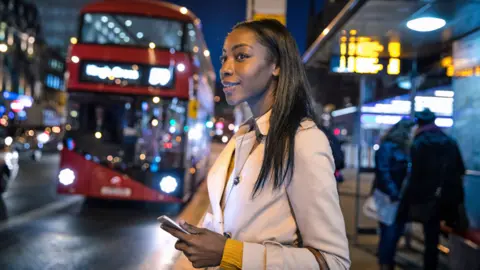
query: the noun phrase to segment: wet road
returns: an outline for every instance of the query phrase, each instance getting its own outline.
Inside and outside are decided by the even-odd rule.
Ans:
[[[55,191],[55,183],[59,160],[58,155],[51,154],[43,157],[38,163],[21,158],[19,175],[3,195],[2,206],[7,211],[2,211],[4,220],[0,221],[0,269],[166,269],[170,269],[178,254],[173,247],[175,239],[160,229],[155,218],[163,214],[173,216],[176,209],[163,205],[126,202],[93,200],[85,200],[81,197],[58,196]],[[199,218],[196,210],[206,205],[205,200],[201,199],[192,206],[182,218],[194,220]],[[212,158],[219,154],[214,152]],[[222,148],[217,147],[217,152]]]

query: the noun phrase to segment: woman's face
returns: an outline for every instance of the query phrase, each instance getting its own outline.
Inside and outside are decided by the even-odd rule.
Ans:
[[[248,103],[255,103],[257,99],[264,97],[267,91],[272,91],[272,80],[273,76],[278,76],[279,70],[273,62],[269,60],[267,48],[262,45],[257,41],[255,33],[249,29],[239,28],[232,31],[225,40],[221,59],[222,65],[220,71],[220,75],[226,97],[227,103],[234,106],[246,101]]]

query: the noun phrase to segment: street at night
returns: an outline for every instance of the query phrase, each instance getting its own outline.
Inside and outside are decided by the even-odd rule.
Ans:
[[[64,196],[56,194],[56,185],[58,180],[59,154],[46,154],[38,161],[33,161],[27,156],[20,154],[20,170],[18,176],[11,184],[7,192],[3,194],[3,220],[0,224],[0,269],[167,269],[173,265],[178,254],[173,247],[175,239],[159,228],[156,218],[164,214],[176,219],[179,208],[155,203],[86,199],[80,196]],[[199,194],[182,212],[182,218],[191,222],[198,221],[199,217],[206,208],[205,193],[205,186],[201,186]],[[214,144],[212,158],[216,157],[223,146]]]

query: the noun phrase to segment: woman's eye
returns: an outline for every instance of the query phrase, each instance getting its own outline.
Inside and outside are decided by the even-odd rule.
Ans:
[[[223,64],[225,62],[226,58],[225,56],[221,56],[220,59],[221,64]]]
[[[248,55],[244,54],[238,54],[236,57],[236,58],[238,61],[242,61],[248,58]]]

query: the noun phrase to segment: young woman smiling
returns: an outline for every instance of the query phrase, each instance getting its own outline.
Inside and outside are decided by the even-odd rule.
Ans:
[[[340,208],[334,171],[334,161],[328,139],[315,122],[308,92],[309,88],[305,73],[296,44],[292,36],[282,24],[274,20],[262,20],[239,23],[228,35],[224,43],[220,74],[227,102],[234,106],[247,101],[254,117],[241,126],[235,136],[226,146],[211,169],[207,178],[210,206],[199,228],[181,221],[181,226],[192,234],[186,234],[169,227],[163,228],[179,239],[175,247],[182,251],[195,267],[219,267],[223,269],[348,269],[350,265],[348,244],[343,216]]]

